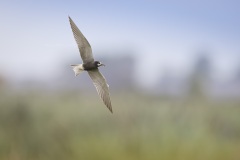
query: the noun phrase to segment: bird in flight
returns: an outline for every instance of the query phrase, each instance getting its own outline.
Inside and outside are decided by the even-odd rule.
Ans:
[[[98,67],[102,66],[106,66],[102,63],[94,60],[91,47],[88,41],[87,40],[78,28],[71,18],[69,16],[69,19],[71,27],[73,34],[78,46],[80,53],[81,59],[82,57],[83,64],[79,64],[71,65],[75,74],[75,76],[77,76],[84,71],[87,71],[93,82],[94,86],[95,86],[99,96],[100,96],[104,103],[111,112],[113,113],[112,108],[109,91],[109,86],[106,81],[104,77],[100,72],[98,68]]]

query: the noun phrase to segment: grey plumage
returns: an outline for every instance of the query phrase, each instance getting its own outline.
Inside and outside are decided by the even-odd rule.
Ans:
[[[113,112],[112,109],[112,107],[109,93],[108,88],[109,88],[104,77],[99,71],[97,68],[96,70],[92,70],[88,71],[88,73],[92,80],[94,85],[95,85],[97,91],[99,96],[100,96],[104,103],[111,112]]]
[[[81,57],[84,63],[91,62],[95,61],[94,60],[92,53],[92,50],[90,45],[86,38],[84,36],[73,21],[69,16],[69,19],[72,30],[74,37],[78,45],[79,50],[80,54]]]
[[[94,86],[95,86],[98,93],[98,94],[103,101],[104,103],[111,112],[113,112],[111,103],[109,91],[109,87],[104,77],[100,72],[98,69],[98,67],[105,65],[103,64],[98,61],[94,61],[93,55],[92,54],[92,50],[90,45],[86,38],[84,36],[70,17],[69,18],[69,19],[73,34],[76,41],[77,42],[80,53],[80,55],[83,61],[83,64],[76,65],[72,65],[74,71],[76,76],[80,74],[83,70],[87,71],[93,82]]]

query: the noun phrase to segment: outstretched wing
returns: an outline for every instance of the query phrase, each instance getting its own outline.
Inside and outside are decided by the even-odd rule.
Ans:
[[[73,21],[69,16],[69,18],[70,23],[72,30],[73,34],[76,41],[77,42],[81,57],[84,63],[91,62],[95,61],[94,60],[92,53],[92,50],[90,45],[86,38],[84,36]]]
[[[112,110],[111,99],[110,101],[109,87],[104,77],[99,71],[98,69],[94,69],[96,70],[92,70],[88,71],[88,73],[92,80],[94,85],[95,85],[97,91],[99,96],[100,96],[104,103],[111,112],[113,112]]]

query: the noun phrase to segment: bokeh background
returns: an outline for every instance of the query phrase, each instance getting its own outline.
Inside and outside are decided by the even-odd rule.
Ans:
[[[118,1],[105,0],[101,1],[59,1],[1,0],[0,5],[0,148],[0,160],[31,160],[74,159],[131,160],[193,160],[240,160],[240,24],[240,2],[232,0],[190,1],[186,0],[176,1],[151,0],[131,1],[126,0]],[[86,72],[76,78],[69,64],[81,63],[77,46],[70,27],[68,16],[72,18],[91,44],[95,58],[107,65],[100,69],[106,78],[110,88],[114,114],[110,113],[99,98],[91,81]]]

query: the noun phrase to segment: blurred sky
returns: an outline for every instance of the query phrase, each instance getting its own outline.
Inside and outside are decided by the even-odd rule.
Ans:
[[[194,1],[184,0],[180,1],[174,0],[167,1],[159,0],[124,0],[118,1],[108,0],[96,1],[92,0],[86,1],[60,1],[53,0],[31,1],[25,0],[21,1],[15,0],[1,0],[0,5],[1,12],[0,17],[1,22],[0,29],[0,73],[10,79],[21,80],[30,78],[33,79],[45,80],[53,77],[65,67],[70,67],[62,65],[75,58],[80,60],[77,47],[68,20],[68,14],[72,18],[89,41],[93,49],[95,55],[102,51],[106,51],[106,56],[114,56],[116,50],[120,51],[133,50],[139,65],[138,75],[145,74],[149,75],[148,83],[154,82],[156,78],[156,71],[159,74],[164,73],[166,69],[175,71],[176,74],[186,74],[190,72],[193,61],[198,51],[207,50],[212,58],[217,76],[224,78],[229,77],[240,63],[240,1],[222,0],[223,1],[211,0],[201,0]]]

